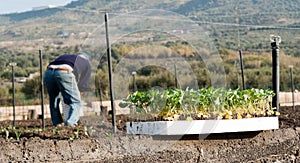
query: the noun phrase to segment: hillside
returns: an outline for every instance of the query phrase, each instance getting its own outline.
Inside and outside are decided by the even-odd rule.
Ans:
[[[125,0],[121,1],[99,0],[78,0],[70,3],[62,8],[50,9],[46,9],[38,11],[32,11],[21,13],[1,15],[3,20],[8,18],[8,21],[2,21],[2,23],[7,22],[17,22],[29,19],[42,18],[53,16],[58,12],[62,10],[73,10],[74,14],[79,11],[81,12],[84,10],[87,12],[104,11],[106,10],[113,13],[123,13],[137,10],[150,9],[161,9],[175,12],[190,17],[196,17],[200,20],[208,20],[214,22],[233,23],[236,11],[237,13],[241,24],[262,25],[270,24],[274,25],[274,21],[277,22],[284,18],[292,21],[287,24],[299,23],[300,17],[299,13],[300,7],[298,0],[289,0],[273,3],[273,0],[195,0],[182,0],[178,1],[172,0],[157,1],[141,0]],[[284,25],[281,22],[280,25]]]
[[[9,40],[26,40],[51,38],[55,38],[59,32],[67,31],[69,33],[74,33],[91,32],[96,27],[104,22],[103,17],[103,11],[109,11],[112,18],[132,11],[150,9],[158,9],[172,12],[186,16],[186,20],[191,19],[208,30],[211,36],[218,46],[226,47],[232,49],[236,49],[238,45],[237,31],[239,30],[241,47],[246,50],[252,50],[269,49],[269,45],[264,45],[263,41],[268,40],[269,34],[273,33],[281,35],[284,40],[282,48],[286,48],[290,54],[296,56],[300,55],[299,51],[290,49],[297,44],[300,38],[293,38],[299,31],[300,15],[298,11],[300,10],[299,0],[289,0],[273,3],[273,0],[239,0],[238,3],[234,0],[182,0],[178,1],[172,0],[157,1],[141,0],[135,0],[131,1],[127,0],[118,1],[100,0],[78,0],[71,3],[62,8],[56,8],[20,13],[0,15],[0,41]],[[265,34],[264,38],[258,38],[261,34]]]
[[[71,53],[83,49],[91,53],[95,71],[101,68],[97,75],[101,72],[105,72],[105,61],[99,61],[99,56],[105,56],[105,51],[101,46],[105,46],[104,11],[109,12],[110,28],[110,35],[113,41],[113,62],[116,66],[126,54],[130,54],[139,59],[145,59],[147,52],[139,52],[147,45],[146,51],[154,50],[150,57],[172,56],[176,53],[184,57],[197,71],[197,76],[200,86],[207,86],[211,84],[207,69],[213,69],[219,64],[203,65],[203,58],[197,58],[197,52],[204,57],[208,54],[220,54],[223,60],[224,69],[217,69],[227,73],[227,87],[239,87],[241,80],[236,77],[240,72],[238,68],[239,60],[237,50],[241,49],[244,55],[245,63],[247,86],[251,87],[270,88],[271,72],[270,56],[271,48],[269,38],[270,34],[280,35],[282,39],[280,46],[283,84],[281,90],[289,90],[289,66],[293,64],[295,72],[300,72],[298,68],[300,64],[300,50],[298,46],[300,42],[300,9],[299,0],[289,0],[276,2],[269,0],[167,0],[160,1],[140,0],[77,0],[63,7],[19,13],[0,15],[0,71],[1,81],[9,80],[11,76],[9,62],[17,62],[16,73],[17,77],[27,76],[31,73],[38,71],[38,49],[42,49],[44,53],[44,65],[61,53]],[[152,87],[149,83],[155,84],[165,80],[174,85],[172,73],[166,73],[164,69],[156,69],[151,66],[138,71],[140,85],[144,88]],[[153,81],[149,81],[145,74],[152,74]],[[296,80],[296,89],[300,89],[300,83]],[[295,74],[295,79],[300,79],[300,75]],[[161,48],[152,48],[154,45]],[[108,76],[102,76],[105,80]],[[107,88],[107,84],[101,83]]]

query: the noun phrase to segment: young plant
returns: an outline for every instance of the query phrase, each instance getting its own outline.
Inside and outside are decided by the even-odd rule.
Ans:
[[[108,138],[112,138],[113,134],[111,133],[107,133],[105,134]]]
[[[89,136],[88,131],[86,126],[83,126],[83,131],[86,136]]]
[[[69,140],[73,141],[75,138],[73,134],[72,136],[70,136]]]
[[[242,90],[237,89],[235,90],[220,88],[204,88],[197,90],[188,89],[184,90],[178,89],[171,89],[162,91],[156,90],[151,90],[143,92],[135,92],[124,99],[120,106],[121,107],[130,107],[133,117],[138,117],[151,115],[157,117],[167,120],[178,120],[181,116],[181,121],[189,117],[197,117],[201,119],[240,119],[244,117],[252,117],[268,115],[280,115],[274,111],[269,101],[274,94],[271,90],[254,89]]]
[[[75,137],[76,139],[79,138],[79,129],[76,129],[76,131],[74,131]]]
[[[17,140],[19,140],[21,135],[21,132],[19,131],[15,131],[15,135]]]
[[[92,127],[90,127],[88,131],[88,135],[92,136],[94,132],[95,134],[96,130]]]
[[[2,128],[1,131],[4,132],[5,132],[5,138],[8,139],[9,139],[9,132],[6,128]]]
[[[57,134],[58,132],[57,128],[53,128],[52,132],[54,133],[52,134]]]

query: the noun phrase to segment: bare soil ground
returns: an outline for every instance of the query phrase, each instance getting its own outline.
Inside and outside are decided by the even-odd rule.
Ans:
[[[111,123],[109,119],[98,116],[81,117],[81,125],[75,128],[69,127],[52,127],[49,119],[46,120],[46,128],[41,131],[41,120],[21,121],[16,121],[16,128],[8,127],[12,125],[12,121],[6,121],[0,122],[1,131],[0,140],[0,162],[143,162],[246,162],[300,162],[300,107],[296,107],[294,111],[292,107],[280,107],[279,123],[280,129],[267,131],[257,132],[229,133],[205,135],[171,136],[157,136],[127,135],[124,130],[125,116],[117,116],[118,131],[113,135],[112,131]]]

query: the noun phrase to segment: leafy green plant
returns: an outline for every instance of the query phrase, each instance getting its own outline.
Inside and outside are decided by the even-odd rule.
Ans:
[[[272,90],[254,89],[243,90],[235,89],[236,90],[220,88],[211,88],[203,88],[198,90],[188,89],[184,90],[178,89],[171,89],[162,91],[156,90],[151,90],[143,92],[135,92],[131,94],[120,103],[120,107],[129,107],[133,113],[133,116],[151,116],[160,117],[165,120],[172,120],[185,119],[192,116],[195,119],[236,119],[266,116],[272,116],[279,113],[274,112],[274,108],[272,108],[270,101],[274,94]]]
[[[90,127],[88,131],[88,135],[92,136],[94,132],[95,134],[96,130],[92,127]]]
[[[9,137],[9,132],[7,128],[2,128],[1,131],[4,132],[5,132],[5,138],[8,139]]]
[[[87,127],[85,126],[83,126],[83,131],[86,136],[89,136]]]
[[[34,131],[37,132],[37,133],[42,131],[42,129],[40,128],[36,128],[38,127],[34,128]]]
[[[74,131],[75,137],[76,138],[80,137],[79,136],[79,129],[77,129]]]
[[[113,134],[111,133],[107,133],[105,134],[108,138],[112,138]]]
[[[17,140],[19,140],[22,133],[23,132],[17,131],[15,131],[15,135]]]
[[[52,134],[57,134],[58,132],[57,128],[53,128],[52,132],[54,133]]]
[[[71,141],[75,139],[74,135],[72,136],[70,136],[69,140],[71,140]]]

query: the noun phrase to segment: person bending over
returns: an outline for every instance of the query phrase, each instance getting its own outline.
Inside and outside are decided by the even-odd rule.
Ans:
[[[85,92],[89,90],[89,86],[91,74],[91,67],[88,54],[82,52],[78,54],[65,54],[58,57],[54,61],[50,62],[45,73],[44,81],[48,92],[50,105],[50,109],[52,124],[55,126],[59,126],[63,125],[63,121],[61,113],[59,108],[60,98],[60,92],[62,96],[64,103],[70,107],[68,117],[65,117],[66,120],[65,123],[66,126],[76,126],[80,118],[82,110],[81,95]]]

